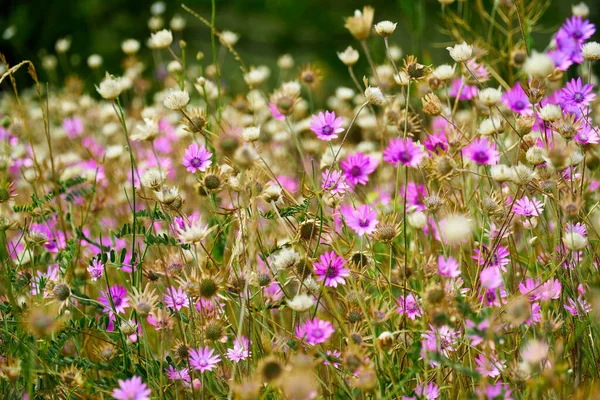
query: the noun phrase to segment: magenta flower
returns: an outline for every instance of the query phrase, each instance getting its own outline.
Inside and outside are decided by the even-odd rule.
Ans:
[[[401,314],[405,314],[409,319],[414,320],[422,316],[423,310],[420,304],[420,299],[412,293],[407,294],[409,295],[404,296],[400,296],[397,300],[398,307],[396,309],[397,312]]]
[[[221,360],[220,356],[218,354],[214,354],[214,350],[206,346],[197,350],[191,349],[189,353],[190,356],[189,361],[190,365],[196,370],[198,370],[202,373],[213,370],[216,366]]]
[[[79,136],[83,133],[84,127],[81,119],[75,117],[73,118],[66,118],[63,122],[63,127],[69,139],[73,139]]]
[[[427,195],[424,185],[418,185],[411,181],[406,185],[401,187],[398,193],[403,197],[400,198],[406,198],[407,205],[419,211],[424,211],[426,208],[424,204],[424,199]]]
[[[600,141],[600,137],[597,131],[598,127],[592,127],[586,123],[582,123],[573,139],[582,145],[589,145],[598,144]]]
[[[427,149],[433,153],[442,153],[447,151],[449,147],[448,141],[444,130],[439,131],[435,131],[431,134],[428,134],[426,139],[424,140],[424,144]]]
[[[457,261],[451,256],[447,259],[443,256],[438,256],[438,274],[441,276],[454,278],[460,276],[461,272],[460,267]]]
[[[348,157],[340,163],[341,167],[344,172],[347,182],[354,186],[358,184],[365,185],[368,181],[368,176],[378,167],[378,161],[359,152]]]
[[[345,285],[345,278],[349,276],[349,270],[344,267],[345,261],[342,257],[338,256],[334,251],[328,252],[321,255],[319,262],[315,262],[314,267],[315,267],[314,271],[319,281],[324,281],[324,285],[330,287],[337,287],[338,284]]]
[[[510,254],[507,247],[501,245],[497,246],[495,251],[490,256],[489,250],[487,245],[482,244],[481,249],[477,248],[474,249],[474,255],[471,257],[477,261],[479,266],[483,266],[487,264],[488,266],[500,268],[500,269],[505,272],[507,267],[504,267],[510,263]]]
[[[596,30],[594,24],[591,24],[588,20],[584,20],[579,16],[572,16],[571,18],[566,20],[566,21],[559,30],[559,34],[564,34],[580,42],[580,43],[592,37]]]
[[[440,392],[438,386],[431,382],[426,385],[423,383],[418,384],[415,390],[415,394],[419,395],[419,399],[431,400],[435,400],[440,396]]]
[[[173,286],[167,289],[167,294],[164,295],[164,301],[166,306],[170,308],[174,309],[178,311],[185,307],[189,307],[188,301],[188,297],[184,290],[180,287],[181,288],[176,288]]]
[[[344,131],[344,128],[342,126],[342,117],[336,117],[335,112],[326,111],[325,114],[321,112],[317,115],[312,116],[313,121],[310,124],[310,128],[317,136],[320,140],[329,141],[338,137],[338,134]]]
[[[250,356],[249,346],[250,342],[246,337],[242,336],[238,339],[234,339],[233,348],[227,349],[227,356],[232,362],[237,363],[240,361],[244,360]]]
[[[567,82],[566,87],[562,89],[559,95],[562,102],[565,107],[574,108],[578,110],[581,108],[586,107],[593,101],[596,95],[592,92],[593,88],[593,84],[583,84],[580,76],[579,78],[573,79],[569,82]]]
[[[269,106],[269,108],[274,119],[281,120],[281,121],[285,120],[285,116],[279,112],[276,105],[274,103],[270,103]]]
[[[105,291],[103,290],[100,291],[101,296],[97,300],[106,307],[102,311],[112,313],[112,307],[110,299],[112,296],[112,303],[114,304],[114,308],[117,313],[124,313],[126,308],[130,305],[128,305],[129,298],[127,295],[127,291],[125,287],[118,285],[114,285],[110,287],[110,289]]]
[[[530,199],[526,196],[516,201],[513,207],[514,214],[521,215],[527,217],[537,217],[543,212],[544,206],[541,202],[534,198]]]
[[[183,159],[183,164],[186,168],[188,172],[192,172],[193,173],[197,171],[203,172],[211,166],[212,162],[211,158],[213,154],[207,151],[206,147],[204,145],[200,146],[196,143],[192,143],[185,151]]]
[[[296,327],[296,337],[306,340],[307,344],[314,345],[324,343],[335,331],[332,324],[328,321],[322,320],[315,318],[307,321],[303,325]]]
[[[95,281],[102,276],[104,269],[104,265],[100,260],[96,259],[94,259],[91,264],[87,269],[91,277],[92,281]]]
[[[426,155],[420,146],[414,143],[411,138],[404,139],[401,138],[391,139],[388,147],[383,151],[383,160],[393,164],[397,167],[401,163],[405,165],[414,167],[417,166]]]
[[[327,357],[323,360],[323,364],[326,365],[331,365],[335,368],[338,369],[341,364],[336,360],[340,360],[342,355],[340,351],[338,350],[327,350],[326,353]]]
[[[175,369],[173,365],[169,365],[169,369],[165,368],[166,374],[166,376],[170,379],[175,381],[179,380],[188,381],[190,380],[189,372],[187,368],[183,368],[179,370]]]
[[[482,286],[487,289],[496,289],[502,285],[502,276],[499,267],[488,267],[483,269],[480,273],[480,281]]]
[[[463,152],[464,156],[480,165],[492,165],[497,164],[500,158],[498,151],[496,150],[496,146],[494,142],[488,141],[488,138],[475,138],[472,143],[467,146],[463,148]]]
[[[113,398],[119,400],[149,400],[151,391],[142,381],[141,377],[133,376],[132,378],[125,380],[118,380],[119,387],[114,389],[112,395]]]
[[[502,382],[496,382],[498,383],[488,385],[485,389],[481,388],[476,389],[476,393],[484,400],[514,400],[511,396],[511,391],[508,385]]]
[[[503,95],[502,99],[505,105],[515,112],[519,114],[526,115],[533,115],[533,109],[531,104],[529,100],[520,83],[517,83],[512,89],[508,91]]]
[[[478,91],[477,86],[463,85],[463,81],[462,77],[457,79],[453,80],[449,93],[449,97],[455,98],[459,95],[459,91],[462,84],[462,91],[460,91],[460,96],[459,100],[471,100],[478,96]]]
[[[500,376],[501,372],[505,367],[505,361],[498,361],[494,354],[490,354],[489,358],[482,353],[481,353],[474,359],[477,365],[476,369],[484,378],[487,377],[494,378]]]
[[[377,212],[368,205],[365,204],[355,209],[351,207],[342,207],[342,213],[348,226],[352,229],[360,236],[374,232],[379,221],[377,219]]]
[[[438,353],[446,357],[456,350],[455,346],[459,335],[457,331],[445,325],[438,328],[436,328],[430,325],[430,329],[422,334],[422,347],[424,354],[431,353]],[[437,365],[436,361],[431,364]]]
[[[344,176],[341,171],[336,170],[332,170],[326,169],[322,174],[322,181],[321,188],[325,190],[328,194],[333,195],[344,195],[348,191],[349,187]]]

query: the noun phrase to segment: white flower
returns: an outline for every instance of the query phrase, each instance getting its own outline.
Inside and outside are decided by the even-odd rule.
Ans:
[[[157,1],[152,4],[150,10],[152,15],[159,15],[163,14],[166,10],[166,4],[162,1]]]
[[[310,295],[304,294],[298,294],[291,300],[286,303],[293,310],[299,312],[303,312],[309,310],[314,304],[314,297]]]
[[[279,185],[269,185],[263,192],[261,196],[266,202],[271,203],[278,204],[283,202],[282,189]]]
[[[55,46],[57,53],[66,53],[69,49],[71,45],[71,38],[67,37],[59,39],[58,39],[55,45]]]
[[[417,212],[410,213],[407,218],[409,223],[413,228],[418,229],[423,229],[427,224],[427,217],[425,213],[419,211],[415,211]]]
[[[364,93],[366,98],[369,103],[376,105],[383,105],[386,103],[386,99],[383,93],[380,88],[368,86],[365,91]]]
[[[211,228],[204,224],[198,219],[185,224],[183,228],[178,228],[179,238],[183,243],[193,244],[198,243],[202,241],[217,227],[216,225]]]
[[[472,57],[472,53],[473,49],[471,45],[468,45],[465,41],[461,44],[457,44],[452,47],[446,47],[450,55],[454,60],[456,62],[466,62]]]
[[[342,52],[338,52],[337,54],[339,58],[345,65],[350,66],[355,65],[359,58],[359,52],[350,46],[349,46]]]
[[[122,84],[119,79],[109,75],[107,73],[104,79],[96,88],[97,92],[105,99],[113,99],[117,98],[120,94],[122,92],[123,88]]]
[[[143,173],[141,178],[141,182],[143,186],[151,189],[156,190],[163,186],[164,179],[165,173],[161,169],[157,168],[150,168]]]
[[[562,117],[562,110],[560,106],[552,104],[548,104],[540,109],[539,115],[542,120],[548,122],[552,122],[556,121]]]
[[[478,133],[483,136],[487,136],[492,135],[498,133],[502,133],[504,130],[504,126],[501,120],[495,117],[491,117],[482,121],[478,129]]]
[[[395,23],[385,20],[387,21],[382,21],[376,24],[374,28],[377,33],[382,37],[386,37],[390,35],[395,31],[397,23]]]
[[[515,179],[514,178],[514,169],[506,165],[502,164],[491,165],[490,171],[492,179],[500,183]]]
[[[551,57],[544,53],[539,53],[535,51],[527,58],[524,64],[523,69],[526,73],[532,77],[539,78],[544,78],[551,74],[554,70],[555,66],[554,62]]]
[[[572,231],[566,233],[563,237],[563,242],[567,248],[572,251],[577,251],[581,250],[587,246],[588,242],[587,238],[576,232]]]
[[[496,105],[500,100],[502,96],[502,91],[499,89],[491,88],[487,88],[480,91],[478,95],[479,100],[483,102],[486,106],[490,107]]]
[[[106,148],[105,158],[110,159],[114,159],[118,158],[121,154],[123,154],[124,149],[122,145],[111,145]]]
[[[135,130],[132,134],[130,138],[134,141],[151,141],[155,139],[159,135],[158,124],[158,118],[144,118],[144,123],[137,125]]]
[[[181,31],[185,28],[186,24],[186,20],[180,15],[176,14],[177,15],[174,15],[170,22],[170,26],[173,31]]]
[[[472,234],[472,221],[465,216],[459,214],[457,215],[451,215],[439,222],[440,230],[442,240],[451,245],[458,244],[471,238]]]
[[[389,49],[390,57],[395,61],[399,61],[402,56],[402,51],[400,47],[396,46],[390,46]]]
[[[130,55],[136,54],[139,50],[140,46],[140,42],[134,39],[127,39],[121,43],[121,48],[124,53]]]
[[[338,87],[335,92],[335,96],[339,99],[343,101],[348,101],[352,99],[354,97],[355,93],[353,89],[345,87]]]
[[[151,34],[150,43],[151,47],[156,49],[165,48],[169,47],[173,40],[173,36],[171,31],[166,29]]]
[[[585,59],[589,61],[595,61],[600,59],[600,43],[593,41],[594,42],[589,42],[584,44],[582,47],[582,51]]]
[[[583,18],[587,18],[589,15],[590,11],[588,6],[583,2],[580,3],[575,5],[572,5],[572,12],[574,16],[577,16]]]
[[[544,148],[536,146],[532,146],[527,150],[526,155],[526,161],[533,165],[536,165],[544,163],[547,157],[547,152]]]
[[[247,84],[251,86],[257,86],[264,82],[270,75],[270,69],[265,66],[260,66],[256,68],[251,67],[250,71],[245,75],[244,74],[244,79]]]
[[[155,191],[156,198],[160,202],[168,205],[173,203],[180,197],[178,188],[174,187],[162,186],[159,191]]]
[[[276,254],[272,263],[272,267],[275,273],[287,269],[294,267],[300,260],[300,255],[292,248],[286,247],[280,251]]]
[[[545,343],[534,339],[528,342],[521,352],[521,356],[525,362],[533,366],[537,366],[541,362],[547,357],[549,350],[549,346]]]
[[[451,79],[454,77],[455,73],[456,64],[453,65],[443,64],[434,69],[433,74],[436,77],[441,81],[446,81]]]
[[[244,141],[248,142],[252,142],[257,141],[260,135],[260,128],[255,126],[251,126],[243,129],[242,134]]]
[[[164,106],[169,109],[174,110],[181,110],[186,107],[190,100],[190,96],[188,92],[184,90],[171,90],[163,101]]]
[[[177,60],[173,60],[169,62],[167,66],[167,71],[172,74],[182,71],[182,67],[181,63]]]
[[[225,31],[221,32],[220,39],[219,37],[221,43],[231,46],[233,46],[238,42],[239,38],[240,38],[238,34],[231,31]]]
[[[88,57],[87,62],[88,66],[92,69],[96,69],[100,67],[102,65],[103,59],[100,55],[96,54],[93,54]]]
[[[285,54],[281,56],[277,59],[277,64],[281,69],[286,70],[293,68],[294,64],[294,60],[292,56],[289,54]]]

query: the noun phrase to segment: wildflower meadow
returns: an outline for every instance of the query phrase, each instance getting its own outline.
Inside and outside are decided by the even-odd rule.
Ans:
[[[0,59],[0,399],[294,399],[600,399],[600,106],[595,65],[600,56],[599,32],[589,16],[596,2],[575,4],[551,30],[544,16],[559,0],[438,0],[432,28],[444,33],[444,43],[424,43],[419,58],[394,43],[398,17],[366,5],[339,20],[347,45],[329,49],[345,73],[333,87],[320,59],[300,64],[290,53],[250,66],[237,50],[237,28],[214,23],[220,8],[211,0],[208,14],[175,2],[154,2],[147,37],[123,38],[113,48],[121,62],[109,70],[91,46],[78,73],[70,67],[71,37],[57,38],[55,49],[34,60]],[[187,39],[202,35],[209,39],[210,52],[195,50]]]

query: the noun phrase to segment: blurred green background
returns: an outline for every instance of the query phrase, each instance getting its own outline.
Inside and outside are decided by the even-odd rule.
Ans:
[[[358,44],[344,27],[343,18],[368,3],[375,8],[375,22],[386,19],[398,22],[398,26],[389,43],[399,45],[405,54],[414,53],[427,62],[448,62],[449,58],[445,49],[449,38],[443,34],[442,10],[438,0],[216,0],[216,25],[218,30],[230,30],[240,34],[241,38],[236,47],[247,65],[274,64],[279,55],[290,52],[296,60],[296,66],[315,61],[331,85],[341,83],[350,84],[345,66],[337,59],[336,53],[351,44],[358,49]],[[73,70],[83,77],[91,75],[85,61],[90,54],[99,53],[104,59],[103,71],[120,74],[123,56],[119,45],[127,38],[137,38],[144,46],[150,32],[148,26],[153,1],[123,0],[0,0],[2,10],[0,14],[1,50],[12,64],[27,58],[40,65],[40,56],[44,51],[53,53],[56,40],[67,35],[72,38],[70,56],[75,63]],[[174,14],[182,15],[188,21],[182,37],[189,45],[188,58],[200,50],[210,57],[210,34],[207,28],[180,7],[182,1],[165,1],[166,9],[164,16],[166,26]],[[547,45],[550,35],[571,13],[572,1],[554,0],[542,21],[545,33],[535,38],[537,47],[541,49]],[[188,0],[183,3],[210,20],[211,0]],[[376,61],[383,58],[382,40],[372,40]],[[599,9],[590,2],[592,21],[597,22]],[[150,65],[151,52],[146,50],[142,53]],[[494,0],[485,0],[484,4],[491,10]],[[468,6],[476,0],[465,0],[461,6]],[[363,64],[358,66],[359,75],[366,70]],[[229,64],[234,64],[233,59],[227,58]],[[450,7],[459,7],[457,2]]]

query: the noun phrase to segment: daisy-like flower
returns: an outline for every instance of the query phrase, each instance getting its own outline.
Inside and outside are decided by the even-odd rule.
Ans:
[[[356,232],[360,237],[366,234],[370,234],[375,231],[378,223],[377,216],[377,212],[368,205],[366,204],[355,209],[351,207],[342,207],[342,213],[348,226]]]
[[[589,145],[598,144],[600,141],[600,137],[597,131],[597,127],[592,128],[588,123],[582,123],[579,128],[573,139],[579,143],[584,146]]]
[[[188,224],[187,222],[183,227],[176,227],[179,234],[179,238],[183,243],[187,243],[192,244],[200,242],[206,238],[217,226],[216,225],[210,228],[206,225],[202,223],[201,219],[191,220]]]
[[[92,281],[95,281],[102,276],[104,269],[104,265],[100,260],[94,259],[91,264],[87,269],[91,277]]]
[[[533,115],[533,109],[531,104],[527,96],[520,83],[517,83],[513,88],[505,93],[502,97],[502,99],[505,105],[515,112],[522,115]]]
[[[317,115],[312,115],[312,121],[310,124],[310,128],[317,136],[320,140],[329,141],[338,137],[338,134],[344,131],[344,128],[342,126],[342,117],[336,117],[335,112],[326,111],[325,113],[321,112]]]
[[[491,353],[489,358],[481,353],[474,359],[477,365],[476,369],[484,378],[487,377],[494,378],[500,376],[501,372],[505,367],[505,361],[498,361],[497,357]]]
[[[167,294],[164,295],[164,301],[166,306],[170,308],[174,309],[178,311],[185,307],[189,307],[188,301],[188,297],[185,291],[181,288],[176,288],[172,286],[167,289]]]
[[[487,265],[500,268],[502,271],[506,271],[505,266],[510,263],[510,254],[507,247],[501,245],[497,246],[493,254],[490,255],[489,250],[487,245],[482,245],[481,251],[479,248],[475,248],[474,251],[473,259],[477,260],[479,266]]]
[[[321,188],[325,190],[328,194],[333,195],[344,195],[348,191],[349,187],[344,176],[341,171],[336,170],[332,170],[326,169],[322,174],[322,181]]]
[[[328,321],[322,320],[317,319],[319,318],[315,318],[311,320],[307,320],[303,325],[296,327],[296,337],[300,338],[305,340],[308,344],[313,345],[324,343],[335,331],[332,324]]]
[[[169,368],[165,368],[166,376],[170,379],[175,381],[180,380],[185,381],[189,381],[190,379],[189,372],[187,368],[183,368],[179,370],[175,369],[173,365],[169,365]]]
[[[190,358],[189,359],[190,364],[195,370],[199,370],[202,374],[206,371],[210,371],[216,368],[216,366],[221,360],[220,356],[214,353],[214,350],[207,346],[203,348],[195,349],[191,349],[189,353]]]
[[[563,238],[563,242],[567,248],[572,251],[577,251],[582,249],[587,246],[588,243],[586,226],[579,223],[574,224],[568,223],[565,229],[565,233]]]
[[[592,92],[593,88],[593,84],[583,84],[580,76],[578,79],[573,79],[569,82],[567,82],[566,87],[562,89],[559,95],[565,107],[578,109],[588,106],[594,99],[597,96]]]
[[[596,30],[594,25],[587,20],[583,20],[583,18],[579,16],[573,16],[564,23],[560,29],[558,33],[563,33],[577,41],[581,43],[586,40],[590,38],[594,34]]]
[[[118,380],[119,387],[114,389],[112,393],[112,398],[119,400],[149,400],[151,391],[152,390],[148,389],[146,384],[142,382],[142,378],[137,376],[133,376],[132,378],[125,380]]]
[[[234,347],[227,350],[227,356],[232,362],[237,363],[240,361],[244,360],[250,356],[249,346],[250,342],[246,337],[242,336],[238,339],[237,337],[234,341],[233,346]]]
[[[341,359],[342,353],[338,350],[327,350],[326,352],[327,358],[324,359],[323,362],[324,365],[331,365],[335,368],[339,368],[340,364],[340,363],[335,360],[337,359]]]
[[[488,141],[488,138],[475,138],[472,143],[467,146],[463,148],[463,152],[464,156],[480,165],[494,165],[498,163],[500,158],[498,151],[496,150],[496,146],[494,142]]]
[[[503,281],[502,280],[502,276],[499,267],[488,267],[483,269],[480,273],[480,280],[481,284],[484,288],[492,290],[497,288],[501,286]]]
[[[345,278],[349,276],[349,270],[344,267],[345,262],[343,258],[338,255],[333,251],[324,253],[320,256],[320,260],[314,264],[314,271],[319,281],[323,281],[325,286],[334,287],[345,284]]]
[[[349,184],[354,186],[358,184],[364,185],[368,182],[369,176],[378,166],[378,161],[359,152],[348,157],[340,162],[340,165],[344,173],[346,180]]]
[[[482,399],[489,400],[501,399],[506,400],[514,400],[511,396],[511,391],[508,385],[502,382],[497,382],[497,383],[489,385],[485,388],[479,388],[475,391]]]
[[[109,289],[100,291],[101,296],[98,298],[98,302],[105,306],[102,312],[108,312],[112,313],[113,309],[112,306],[114,303],[114,310],[118,313],[124,313],[126,308],[129,307],[129,298],[127,295],[127,291],[125,287],[118,285],[113,285]],[[111,297],[112,299],[112,305],[111,302]]]
[[[543,212],[544,206],[541,202],[534,198],[530,199],[526,196],[516,201],[513,207],[514,214],[521,215],[527,217],[537,217]]]
[[[423,383],[418,384],[415,390],[415,394],[419,395],[419,399],[434,400],[438,398],[440,394],[439,387],[432,382],[426,385]]]
[[[200,146],[196,143],[192,143],[186,150],[183,159],[183,164],[186,168],[188,172],[194,172],[198,171],[202,172],[207,170],[211,166],[212,162],[211,158],[213,154],[208,151],[204,145]]]
[[[423,341],[422,342],[423,352],[439,353],[448,358],[450,354],[455,351],[456,342],[459,334],[456,330],[445,325],[438,328],[436,328],[430,325],[430,329],[422,334]],[[437,365],[435,362],[431,364]]]
[[[395,310],[401,314],[405,314],[409,319],[414,320],[422,316],[423,310],[420,304],[420,299],[412,293],[407,294],[409,295],[404,296],[400,296],[397,300],[398,307]]]
[[[451,256],[446,259],[444,256],[439,256],[438,261],[438,274],[441,276],[454,278],[460,276],[461,270],[460,272],[460,267],[457,261]]]
[[[417,166],[426,155],[421,146],[414,143],[411,138],[404,139],[400,138],[391,139],[388,147],[383,151],[383,159],[388,162],[394,164],[397,168],[400,163],[405,165],[414,167]]]

